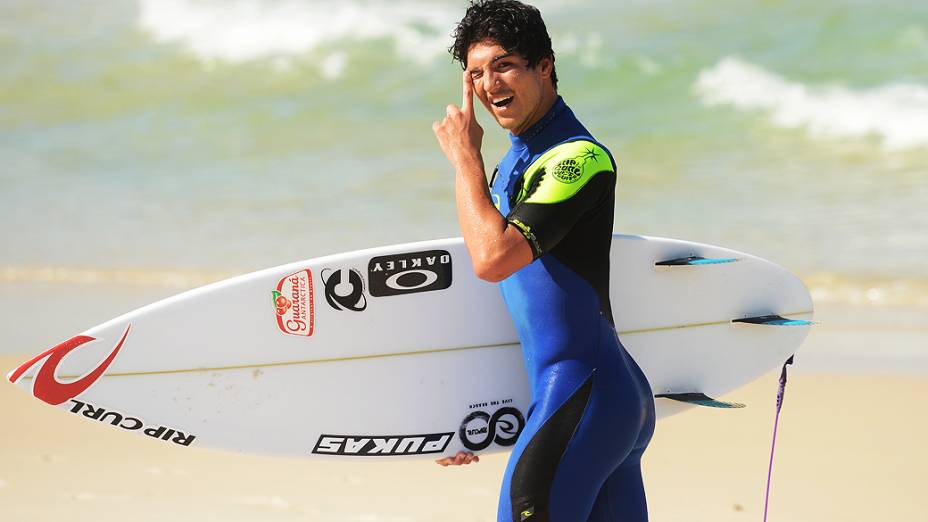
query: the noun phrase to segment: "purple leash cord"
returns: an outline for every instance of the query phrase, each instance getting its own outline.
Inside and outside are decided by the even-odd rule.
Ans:
[[[770,460],[768,470],[763,521],[767,522],[767,515],[773,462],[776,440],[777,426],[785,392],[785,388],[787,381],[787,366],[793,363],[793,356],[790,356],[783,365],[779,382],[776,405],[776,413],[773,434],[773,440],[771,448]]]

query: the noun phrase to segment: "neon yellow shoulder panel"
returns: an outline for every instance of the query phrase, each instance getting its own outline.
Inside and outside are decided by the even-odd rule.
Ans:
[[[529,203],[552,204],[570,199],[599,172],[613,172],[614,168],[609,156],[603,148],[591,141],[579,140],[557,145],[543,154],[526,169],[517,202],[522,202],[535,177],[540,174],[543,168],[546,173],[535,190],[524,202]]]

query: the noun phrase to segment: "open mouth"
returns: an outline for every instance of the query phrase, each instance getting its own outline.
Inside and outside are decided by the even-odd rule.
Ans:
[[[510,97],[505,98],[492,103],[495,107],[502,108],[507,106],[512,102],[514,97],[510,95]]]

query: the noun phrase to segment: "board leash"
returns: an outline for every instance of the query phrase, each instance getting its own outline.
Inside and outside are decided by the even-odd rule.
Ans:
[[[776,404],[776,412],[773,433],[773,438],[770,455],[766,488],[763,522],[766,522],[768,510],[771,479],[778,422],[781,409],[785,393],[785,389],[787,381],[787,366],[793,363],[794,356],[790,356],[785,362],[780,375]]]

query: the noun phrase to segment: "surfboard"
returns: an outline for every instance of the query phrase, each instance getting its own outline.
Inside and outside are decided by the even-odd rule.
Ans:
[[[182,448],[209,447],[251,453],[318,458],[436,458],[465,450],[481,453],[507,450],[517,439],[528,413],[530,394],[517,335],[496,285],[475,278],[463,240],[456,238],[382,247],[300,261],[221,281],[159,301],[96,326],[43,352],[10,372],[7,379],[39,400],[62,408],[74,416]],[[697,405],[725,407],[739,406],[711,399],[740,387],[782,364],[806,338],[813,312],[811,297],[799,278],[769,261],[733,250],[691,242],[632,235],[614,235],[611,253],[611,295],[618,336],[650,380],[660,418]]]

